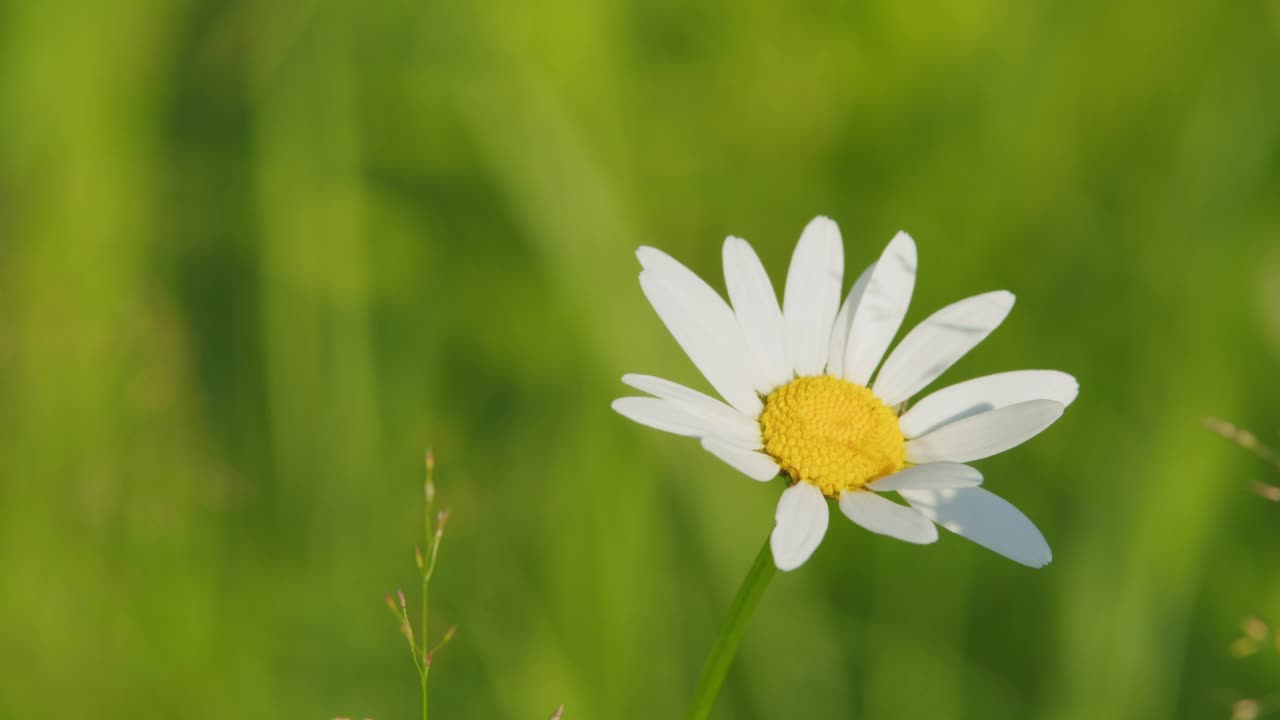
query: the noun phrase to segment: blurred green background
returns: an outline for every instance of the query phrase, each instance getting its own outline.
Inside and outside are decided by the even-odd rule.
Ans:
[[[980,463],[990,488],[1020,506],[1046,533],[1056,561],[1034,572],[950,535],[922,550],[838,522],[808,566],[775,579],[749,631],[718,708],[719,718],[1228,718],[1233,699],[1280,691],[1280,658],[1271,650],[1240,660],[1227,652],[1246,613],[1280,622],[1279,509],[1246,490],[1267,468],[1200,425],[1212,413],[1269,434],[1280,425],[1280,1],[839,3],[287,2],[176,0],[0,3],[0,718],[411,718],[417,711],[416,678],[382,594],[414,586],[424,448],[435,447],[441,497],[453,510],[434,591],[433,623],[461,626],[432,673],[435,718],[544,718],[562,701],[570,719],[679,717],[740,577],[769,530],[779,485],[751,484],[688,441],[634,425],[609,411],[624,372],[647,372],[706,387],[642,298],[633,248],[657,244],[721,287],[720,242],[730,232],[753,241],[779,287],[797,234],[813,215],[830,214],[844,230],[849,276],[873,260],[896,230],[908,229],[921,246],[920,281],[908,323],[961,296],[1004,287],[1020,296],[1010,320],[943,380],[1038,366],[1074,372],[1084,392],[1057,427],[1017,451]]]

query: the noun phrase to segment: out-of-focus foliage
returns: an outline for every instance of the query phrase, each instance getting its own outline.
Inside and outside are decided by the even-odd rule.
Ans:
[[[1066,369],[1081,379],[1083,395],[1054,429],[1014,452],[980,463],[989,487],[1029,513],[1052,543],[1056,561],[1033,572],[950,535],[926,549],[876,537],[838,520],[811,563],[774,581],[753,623],[718,708],[726,718],[1226,718],[1235,699],[1266,692],[1280,661],[1227,652],[1245,614],[1280,619],[1279,510],[1246,490],[1264,468],[1200,426],[1210,412],[1257,429],[1279,426],[1276,263],[1280,226],[1280,3],[1275,0],[1035,3],[533,3],[139,0],[90,3],[0,1],[0,718],[410,718],[418,684],[382,600],[385,590],[414,584],[423,448],[434,445],[452,517],[433,588],[433,610],[461,630],[431,673],[436,718],[538,718],[563,701],[568,719],[678,717],[738,580],[769,529],[778,486],[748,482],[689,442],[633,425],[609,412],[623,372],[647,372],[705,386],[641,297],[633,248],[660,245],[720,286],[719,243],[730,232],[753,241],[779,284],[799,229],[820,212],[841,223],[851,276],[903,228],[921,245],[919,288],[908,322],[967,294],[1007,287],[1020,297],[1011,319],[944,379],[1029,367]]]

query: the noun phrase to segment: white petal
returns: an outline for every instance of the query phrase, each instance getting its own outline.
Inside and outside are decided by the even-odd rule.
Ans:
[[[770,480],[777,476],[780,471],[779,465],[767,455],[712,438],[707,438],[702,441],[703,448],[750,478],[761,482]]]
[[[826,372],[837,377],[843,377],[843,362],[847,344],[848,336],[853,315],[861,301],[875,265],[873,264],[862,272],[855,282],[842,305],[834,323],[829,349],[828,360]]]
[[[829,516],[825,497],[818,488],[805,482],[798,482],[784,491],[779,501],[775,515],[776,525],[770,536],[770,543],[776,566],[782,571],[790,571],[800,566],[809,558],[820,543],[827,529]]]
[[[639,276],[642,289],[657,313],[678,343],[709,382],[731,405],[751,417],[756,417],[763,407],[752,380],[754,363],[732,310],[710,287],[674,261],[665,258],[685,272],[679,272],[667,262],[655,262]],[[658,255],[659,251],[642,248]]]
[[[725,240],[722,253],[726,285],[731,303],[747,344],[754,356],[760,369],[757,379],[762,382],[754,388],[764,394],[792,379],[792,365],[787,351],[786,330],[775,292],[767,273],[756,254],[747,241],[731,236]]]
[[[906,313],[914,287],[917,264],[917,251],[913,238],[901,231],[889,244],[873,267],[862,299],[852,317],[843,364],[844,378],[862,385],[867,384],[900,326]]]
[[[1059,418],[1065,407],[1060,403],[1047,400],[1030,400],[965,418],[939,428],[925,435],[909,441],[905,445],[907,461],[918,464],[942,461],[967,462],[991,456],[1012,448],[1035,436]]]
[[[831,219],[819,216],[806,226],[793,254],[786,282],[783,311],[791,360],[795,373],[802,376],[822,374],[825,366],[833,324],[839,307],[843,273],[843,250],[838,228]]]
[[[1050,562],[1052,553],[1042,534],[1026,516],[1005,500],[981,488],[934,490],[907,490],[900,494],[915,508],[941,526],[968,539],[1015,561],[1031,567],[1042,567]]]
[[[839,500],[840,509],[850,520],[868,530],[916,544],[928,544],[936,541],[938,537],[936,528],[930,520],[913,508],[893,502],[870,491],[859,490],[841,492]]]
[[[759,449],[763,444],[758,422],[720,401],[697,391],[658,377],[628,373],[621,378],[625,384],[666,400],[685,412],[705,422],[705,426],[716,428],[714,435],[746,449]]]
[[[997,291],[964,299],[938,311],[911,330],[888,358],[871,389],[888,405],[893,406],[903,402],[930,383],[981,341],[1004,320],[1014,305],[1014,296],[1006,291]]]
[[[652,428],[679,435],[691,437],[702,437],[710,435],[715,428],[704,420],[694,416],[672,402],[658,398],[640,397],[623,397],[615,400],[611,405],[612,409],[629,419]]]
[[[912,466],[893,474],[870,483],[868,487],[877,492],[899,491],[911,489],[932,489],[970,487],[980,485],[983,479],[979,471],[963,464],[947,462],[939,462]]]
[[[1029,400],[1039,399],[1052,400],[1066,406],[1071,404],[1078,394],[1078,383],[1072,376],[1062,372],[1046,370],[1026,370],[994,374],[962,382],[942,389],[927,396],[913,405],[899,420],[901,430],[907,438],[917,437],[948,423],[987,411]]]

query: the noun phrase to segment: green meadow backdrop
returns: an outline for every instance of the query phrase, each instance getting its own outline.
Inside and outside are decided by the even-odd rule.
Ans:
[[[423,450],[436,449],[440,497],[452,510],[433,591],[432,623],[460,629],[433,669],[433,717],[538,720],[565,702],[567,720],[679,717],[737,584],[769,530],[779,486],[751,483],[685,440],[633,425],[608,409],[630,371],[706,386],[642,298],[634,247],[659,245],[722,288],[720,242],[731,232],[753,241],[779,287],[797,234],[818,213],[841,224],[850,276],[872,261],[897,229],[912,232],[922,252],[910,323],[965,295],[1006,287],[1020,299],[1009,321],[943,379],[1023,368],[1062,368],[1081,379],[1082,396],[1052,430],[1012,453],[979,463],[988,484],[1042,527],[1056,558],[1033,572],[949,534],[925,549],[874,536],[838,519],[810,564],[775,579],[752,624],[719,704],[717,718],[1047,718],[1229,718],[1233,700],[1280,692],[1280,657],[1273,649],[1238,659],[1228,649],[1250,613],[1280,624],[1280,507],[1248,491],[1269,469],[1200,424],[1214,413],[1280,441],[1280,4],[1275,1],[738,3],[151,0],[90,3],[0,1],[0,718],[412,718],[418,682],[382,595],[416,585],[412,546],[420,539]]]

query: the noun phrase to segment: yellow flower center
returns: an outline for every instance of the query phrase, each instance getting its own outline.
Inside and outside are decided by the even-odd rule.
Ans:
[[[895,412],[866,387],[828,375],[798,378],[772,392],[766,399],[760,422],[766,451],[796,481],[802,480],[817,486],[826,496],[834,498],[842,491],[860,488],[872,481],[901,470],[905,465],[905,443]]]

